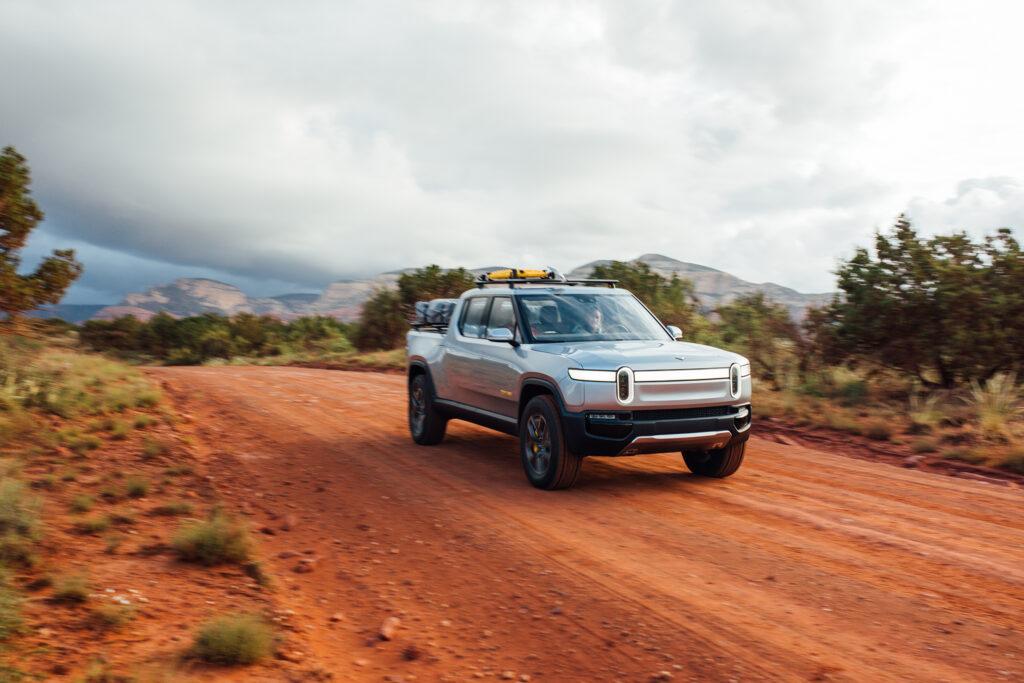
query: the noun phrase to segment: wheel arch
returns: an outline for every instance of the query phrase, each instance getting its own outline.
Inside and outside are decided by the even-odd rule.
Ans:
[[[530,400],[539,395],[551,395],[555,401],[561,414],[565,412],[565,405],[560,392],[556,384],[549,380],[541,378],[533,377],[525,380],[521,386],[518,406],[517,421],[521,419],[523,411]]]

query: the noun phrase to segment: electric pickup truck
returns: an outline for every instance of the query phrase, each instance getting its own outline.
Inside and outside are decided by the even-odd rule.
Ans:
[[[482,275],[460,298],[417,303],[415,323],[407,335],[408,418],[412,440],[425,446],[441,443],[449,420],[461,419],[518,437],[522,463],[529,483],[541,489],[559,489],[573,486],[585,456],[628,456],[679,451],[691,473],[711,477],[728,477],[741,466],[751,426],[751,369],[746,357],[705,345],[682,342],[679,328],[664,325],[633,295],[610,280],[569,280],[553,269],[540,271],[507,270]]]

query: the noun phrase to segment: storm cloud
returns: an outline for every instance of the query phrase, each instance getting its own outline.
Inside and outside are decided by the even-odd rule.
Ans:
[[[12,144],[30,160],[35,196],[48,217],[26,253],[26,263],[56,247],[76,247],[87,269],[69,301],[110,301],[131,290],[183,276],[215,277],[259,295],[320,288],[331,281],[435,262],[446,266],[512,264],[572,267],[596,258],[632,258],[648,251],[713,266],[753,281],[769,280],[807,291],[829,290],[834,263],[906,210],[925,229],[1019,225],[1023,104],[1014,77],[1024,55],[1013,33],[1021,17],[1016,3],[963,3],[673,2],[306,2],[0,2],[0,144]]]

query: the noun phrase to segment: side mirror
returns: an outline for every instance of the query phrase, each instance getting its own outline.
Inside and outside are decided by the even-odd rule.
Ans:
[[[667,328],[672,337],[677,340],[681,339],[683,335],[682,331],[679,327],[670,325]]]
[[[515,344],[513,331],[506,328],[490,328],[487,333],[486,340],[493,342]]]

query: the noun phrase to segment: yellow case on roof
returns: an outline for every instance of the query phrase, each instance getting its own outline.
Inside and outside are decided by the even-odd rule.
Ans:
[[[487,280],[517,279],[538,278],[549,278],[551,274],[544,270],[512,269],[505,269],[491,272],[487,274]]]

